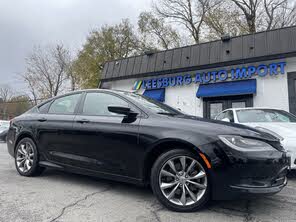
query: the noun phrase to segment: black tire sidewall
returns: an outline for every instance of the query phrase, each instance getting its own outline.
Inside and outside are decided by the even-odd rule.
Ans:
[[[23,176],[29,176],[27,177],[34,176],[37,171],[39,171],[39,167],[38,164],[39,160],[38,156],[38,151],[36,146],[33,140],[29,138],[22,138],[18,143],[15,150],[15,166],[19,174]],[[16,157],[17,151],[22,143],[26,143],[24,142],[31,143],[29,144],[33,147],[34,153],[33,160],[33,164],[30,170],[26,172],[24,172],[20,171],[17,165]]]
[[[210,199],[210,185],[209,174],[205,165],[197,155],[192,152],[182,149],[175,149],[167,152],[161,155],[155,162],[152,168],[150,181],[153,192],[159,201],[166,207],[171,210],[181,212],[191,212],[196,211],[202,208],[207,204]],[[159,174],[162,167],[168,160],[174,157],[181,156],[181,155],[185,155],[196,160],[197,161],[202,165],[206,172],[207,176],[207,186],[206,191],[202,198],[197,202],[196,203],[189,206],[180,206],[172,203],[163,195],[161,190],[159,186]]]

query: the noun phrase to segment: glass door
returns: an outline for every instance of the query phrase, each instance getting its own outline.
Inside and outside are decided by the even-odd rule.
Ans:
[[[204,113],[203,111],[205,119],[206,118],[213,119],[221,112],[226,109],[231,108],[239,108],[252,107],[253,105],[253,96],[251,95],[243,95],[241,96],[234,96],[222,97],[208,98],[204,98],[204,107],[203,105]]]

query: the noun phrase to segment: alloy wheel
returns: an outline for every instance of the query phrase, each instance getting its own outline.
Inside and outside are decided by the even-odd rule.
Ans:
[[[25,142],[23,143],[22,143],[18,146],[16,156],[16,163],[18,168],[22,173],[26,173],[32,168],[34,161],[34,150],[32,146],[29,142]]]
[[[196,203],[203,197],[206,192],[207,184],[207,177],[206,172],[201,164],[196,160],[188,156],[181,156],[173,157],[166,162],[161,169],[159,175],[159,185],[163,195],[172,203],[177,205],[184,206],[188,206]]]

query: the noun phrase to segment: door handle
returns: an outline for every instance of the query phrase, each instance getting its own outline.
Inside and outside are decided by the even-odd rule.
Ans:
[[[86,119],[80,119],[75,121],[78,123],[84,124],[85,123],[89,123],[90,121]]]
[[[47,121],[47,119],[43,117],[38,119],[39,122],[43,122]]]

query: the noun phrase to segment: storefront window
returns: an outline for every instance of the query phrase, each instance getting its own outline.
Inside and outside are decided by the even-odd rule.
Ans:
[[[232,108],[245,108],[246,106],[246,102],[232,102]]]

